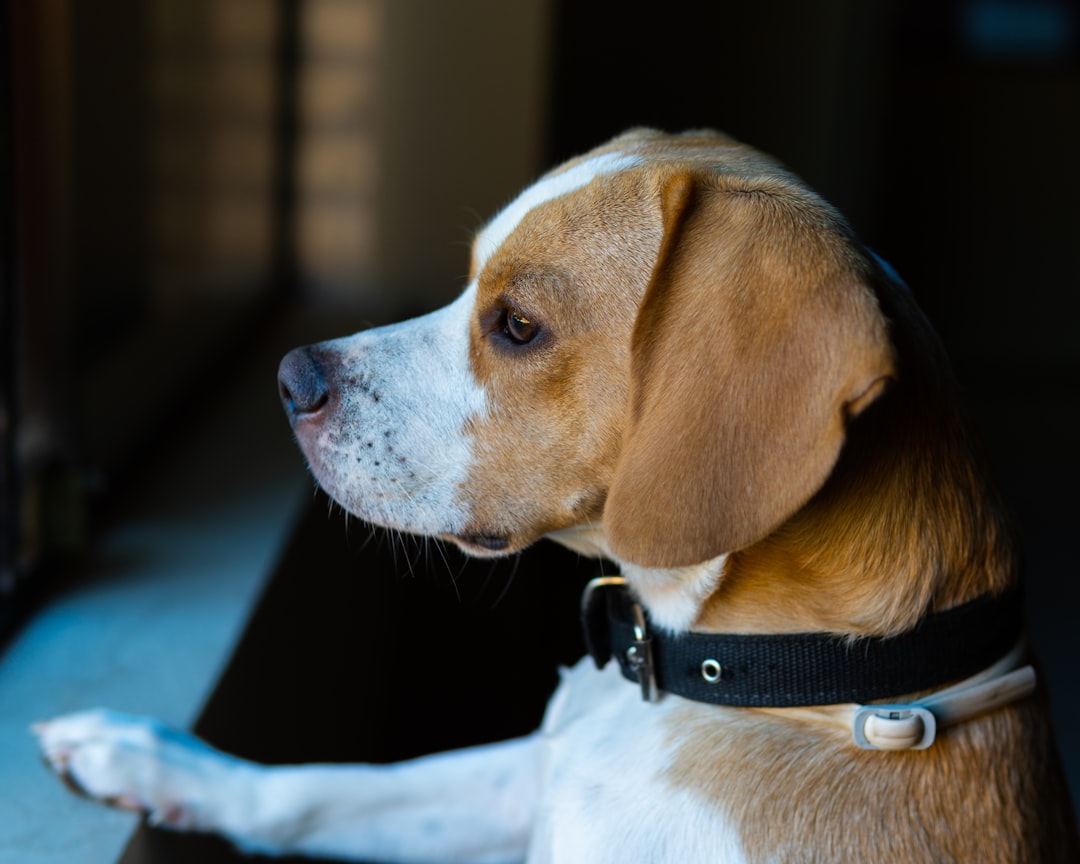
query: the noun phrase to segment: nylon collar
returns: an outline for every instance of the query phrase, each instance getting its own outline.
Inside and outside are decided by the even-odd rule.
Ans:
[[[641,685],[644,699],[655,701],[661,690],[704,703],[742,707],[801,707],[881,700],[930,689],[974,675],[1004,657],[1022,636],[1023,623],[1020,590],[1015,588],[999,596],[984,595],[952,609],[925,616],[913,630],[891,637],[865,637],[851,639],[820,633],[757,635],[669,633],[651,628],[645,613],[619,577],[603,577],[590,583],[582,598],[582,615],[587,649],[600,669],[614,656],[626,678]]]

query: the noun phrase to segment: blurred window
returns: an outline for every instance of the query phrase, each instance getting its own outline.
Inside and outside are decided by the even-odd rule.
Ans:
[[[370,276],[375,160],[371,129],[379,0],[116,0],[105,5],[71,0],[3,4],[0,47],[3,57],[3,182],[0,267],[0,633],[13,616],[15,587],[42,564],[82,550],[100,503],[180,428],[199,384],[220,373],[286,297],[339,297]]]

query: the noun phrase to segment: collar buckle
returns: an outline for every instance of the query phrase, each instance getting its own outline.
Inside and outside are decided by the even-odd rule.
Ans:
[[[641,688],[643,701],[658,702],[660,697],[653,644],[643,607],[630,597],[625,578],[618,576],[603,576],[589,580],[582,595],[581,615],[587,649],[598,669],[602,669],[612,657],[610,622],[610,604],[613,600],[613,593],[627,599],[625,608],[629,610],[633,639],[619,663],[634,673]],[[615,593],[607,589],[619,589]]]
[[[609,612],[609,589],[626,589],[626,580],[620,576],[602,576],[590,580],[583,591],[580,611],[584,637],[588,654],[592,657],[597,669],[603,669],[612,656],[611,635]]]
[[[630,607],[633,620],[634,642],[626,649],[626,658],[631,668],[636,674],[641,688],[643,701],[656,703],[660,699],[652,646],[652,639],[648,631],[643,609],[637,602],[632,602]]]

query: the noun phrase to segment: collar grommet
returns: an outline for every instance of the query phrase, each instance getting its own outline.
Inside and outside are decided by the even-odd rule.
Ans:
[[[703,679],[710,684],[716,683],[721,679],[723,670],[721,665],[716,659],[708,658],[701,663],[701,674]]]

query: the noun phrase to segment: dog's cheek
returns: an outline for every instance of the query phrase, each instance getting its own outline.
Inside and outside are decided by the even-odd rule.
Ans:
[[[508,423],[506,417],[470,425],[469,436],[471,452],[468,470],[458,490],[458,508],[468,514],[467,533],[505,537],[512,548],[521,548],[552,531],[597,520],[601,514],[607,486],[613,471],[614,456],[606,456],[583,431],[580,424],[569,423],[566,417],[556,414],[554,423],[550,417],[533,417],[518,423]]]
[[[552,531],[598,520],[619,453],[629,388],[629,329],[632,324],[604,315],[604,325],[590,319],[586,307],[566,307],[558,317],[551,313],[541,316],[550,330],[551,341],[535,349],[516,353],[500,352],[474,326],[470,357],[470,373],[486,394],[485,412],[467,424],[464,432],[470,446],[468,469],[458,492],[458,507],[469,514],[468,529],[479,535],[509,536],[517,549]]]

